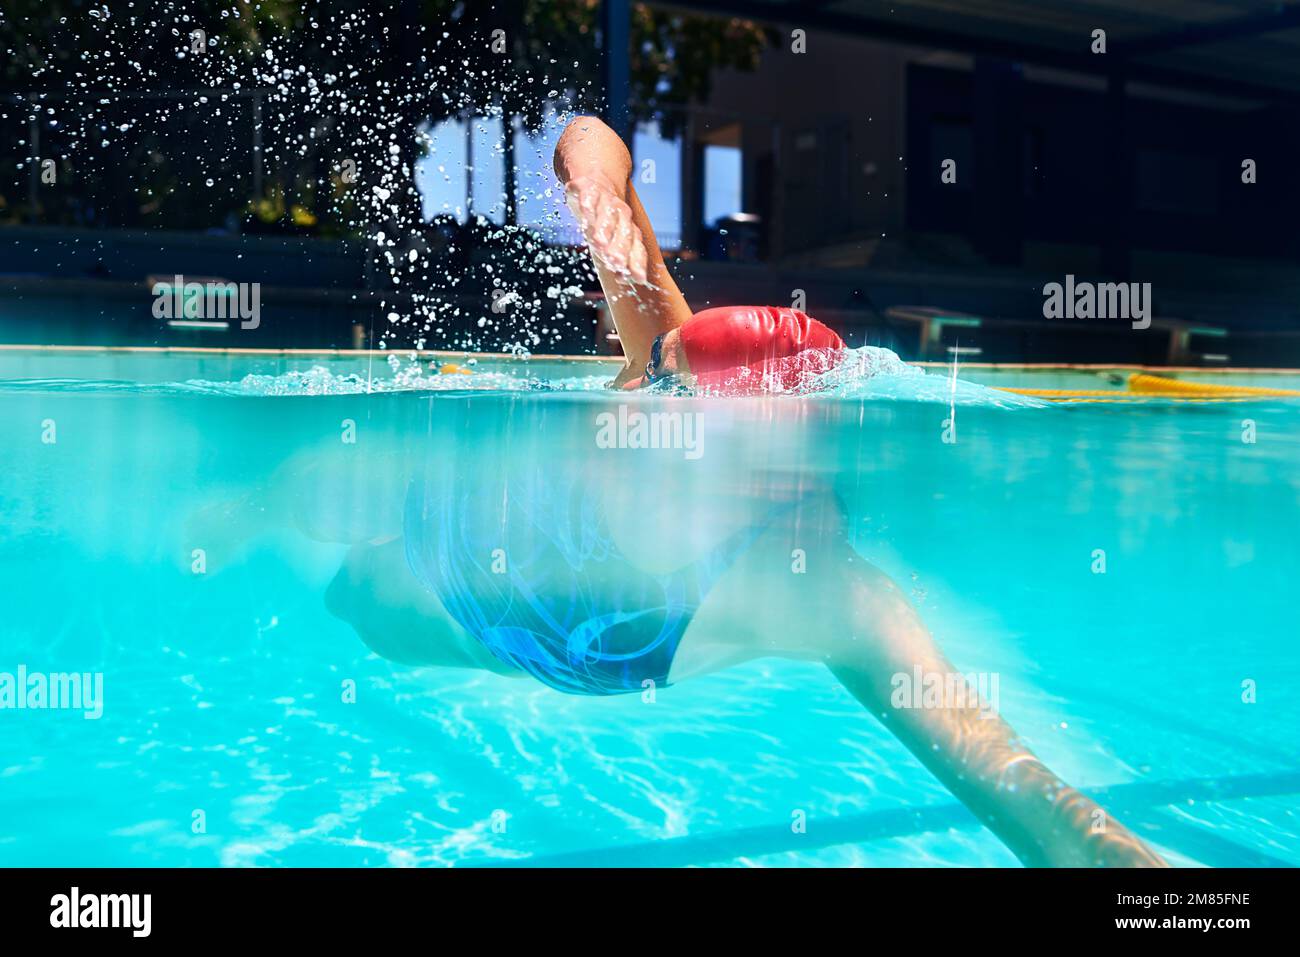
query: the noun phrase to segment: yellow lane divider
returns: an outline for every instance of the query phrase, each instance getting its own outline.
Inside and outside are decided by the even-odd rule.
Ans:
[[[1088,402],[1139,402],[1154,398],[1164,398],[1182,400],[1239,400],[1266,397],[1300,397],[1300,390],[1280,389],[1250,386],[1233,386],[1187,381],[1141,373],[1136,373],[1129,377],[1126,390],[1080,390],[1024,388],[1002,388],[1003,391],[1055,401]]]
[[[1231,386],[1185,381],[1159,376],[1138,373],[1131,376],[1128,382],[1129,391],[1138,393],[1155,395],[1240,396],[1300,396],[1300,390],[1282,389],[1248,386]]]

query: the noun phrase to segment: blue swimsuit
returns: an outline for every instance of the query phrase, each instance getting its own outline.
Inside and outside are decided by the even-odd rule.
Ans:
[[[647,681],[663,687],[685,629],[711,586],[763,528],[744,529],[700,561],[667,575],[651,575],[629,564],[612,543],[599,492],[580,479],[565,484],[553,474],[527,481],[471,490],[417,480],[408,489],[404,522],[407,560],[414,574],[439,597],[449,614],[499,659],[530,674],[554,689],[572,694],[609,695],[643,690]]]

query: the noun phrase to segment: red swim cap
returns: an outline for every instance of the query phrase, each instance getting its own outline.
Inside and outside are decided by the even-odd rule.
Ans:
[[[691,372],[702,387],[734,394],[750,394],[766,392],[798,392],[808,387],[812,378],[837,366],[845,348],[843,340],[829,328],[802,312],[786,307],[752,306],[711,308],[695,314],[679,328],[679,336]]]

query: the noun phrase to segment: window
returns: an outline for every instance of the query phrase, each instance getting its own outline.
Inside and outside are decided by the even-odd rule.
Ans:
[[[682,230],[681,145],[679,139],[665,139],[657,123],[638,125],[633,138],[633,182],[661,246],[670,249],[680,248]]]
[[[423,216],[427,220],[439,215],[452,214],[459,221],[465,220],[467,193],[465,161],[466,155],[466,124],[459,120],[446,120],[425,129],[430,139],[426,151],[417,163],[415,176],[417,187],[421,195]]]
[[[422,212],[426,220],[449,213],[462,223],[470,212],[499,224],[504,222],[506,209],[504,155],[502,134],[503,124],[499,117],[475,117],[468,123],[460,119],[447,119],[425,129],[430,139],[426,151],[417,163],[416,182],[422,198]],[[472,134],[472,150],[467,147],[467,126]]]
[[[731,146],[707,145],[704,149],[704,225],[715,226],[719,220],[743,211],[742,180],[742,152],[740,148]]]

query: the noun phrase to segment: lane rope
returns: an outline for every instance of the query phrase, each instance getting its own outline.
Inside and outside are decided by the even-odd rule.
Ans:
[[[1125,390],[1044,389],[1036,388],[1000,387],[1001,391],[1055,401],[1082,402],[1140,402],[1156,398],[1201,401],[1237,401],[1267,397],[1300,397],[1300,390],[1271,388],[1252,386],[1238,386],[1186,381],[1143,373],[1135,373],[1128,378]]]

